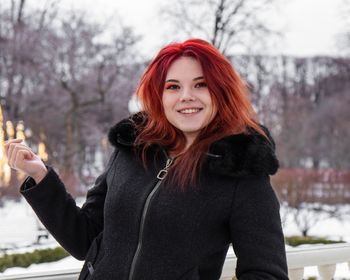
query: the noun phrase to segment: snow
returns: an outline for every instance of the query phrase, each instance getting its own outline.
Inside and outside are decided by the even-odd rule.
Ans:
[[[26,268],[19,267],[15,267],[6,269],[3,273],[0,273],[0,277],[2,275],[11,275],[28,273],[37,272],[42,272],[54,270],[74,269],[76,268],[80,270],[84,262],[80,261],[79,261],[74,258],[70,256],[69,256],[58,261],[49,263],[33,264]]]
[[[43,248],[53,248],[60,245],[50,235],[48,239],[41,240],[40,244],[36,244],[37,234],[37,229],[40,225],[33,211],[23,198],[20,202],[6,201],[4,207],[0,208],[0,252],[5,250],[8,254],[25,252]],[[344,206],[343,213],[344,219],[340,220],[333,218],[325,219],[319,222],[310,230],[309,235],[321,236],[336,240],[342,240],[350,242],[350,219],[346,217],[349,212],[350,207]],[[83,263],[70,256],[55,262],[38,264],[33,264],[27,268],[16,267],[5,270],[0,276],[5,275],[10,275],[33,272],[40,272],[52,270],[69,269],[81,269]],[[295,235],[300,235],[300,234],[289,213],[283,225],[283,229],[286,236]],[[349,279],[350,272],[347,263],[338,263],[334,280],[342,280]],[[317,267],[305,267],[304,277],[318,276]],[[77,202],[78,205],[82,205],[84,199],[79,199]]]
[[[30,244],[35,242],[35,235],[33,234],[36,230],[37,224],[35,217],[29,205],[22,201],[21,203],[17,203],[13,201],[6,201],[4,207],[0,209],[0,216],[1,220],[0,225],[0,235],[1,245],[7,244],[11,245],[11,244],[20,246],[26,244]]]
[[[339,240],[347,242],[350,242],[350,215],[349,217],[350,210],[350,206],[346,205],[341,207],[339,211],[339,215],[341,219],[333,217],[329,218],[325,218],[321,220],[313,227],[309,231],[308,235],[313,236],[319,236],[334,240]],[[293,220],[293,217],[291,213],[288,213],[287,217],[283,223],[283,231],[286,236],[297,235],[301,234]],[[283,208],[282,211],[286,211]],[[312,215],[308,216],[312,218]]]

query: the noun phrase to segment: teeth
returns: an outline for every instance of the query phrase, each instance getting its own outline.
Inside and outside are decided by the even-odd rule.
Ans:
[[[190,108],[192,109],[187,109],[181,110],[178,112],[187,114],[194,113],[200,111],[200,109],[196,108],[198,109]]]

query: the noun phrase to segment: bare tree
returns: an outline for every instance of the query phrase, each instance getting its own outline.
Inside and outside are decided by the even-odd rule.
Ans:
[[[127,114],[127,103],[136,86],[140,65],[136,63],[134,45],[138,39],[131,28],[113,23],[113,31],[108,34],[106,25],[98,24],[91,21],[82,13],[75,11],[61,16],[54,2],[50,2],[38,12],[26,8],[25,1],[13,1],[10,6],[0,10],[0,98],[6,118],[12,121],[24,120],[26,127],[31,129],[33,135],[26,140],[35,148],[35,144],[40,140],[45,142],[49,155],[50,162],[60,169],[63,179],[74,188],[87,176],[87,171],[95,162],[95,152],[101,149],[101,137],[114,122]]]
[[[308,170],[304,169],[300,169],[283,168],[273,178],[273,185],[276,192],[283,207],[283,218],[286,222],[286,215],[293,216],[293,220],[303,236],[307,236],[309,232],[320,220],[324,219],[333,218],[342,219],[344,214],[341,206],[348,204],[350,197],[350,172],[333,169],[326,169],[320,170],[314,169]]]
[[[125,87],[121,86],[124,73],[128,63],[132,63],[131,56],[133,46],[137,40],[130,28],[122,27],[120,33],[116,34],[111,43],[102,42],[100,38],[104,33],[103,26],[88,21],[84,13],[74,11],[60,21],[60,29],[47,39],[45,50],[46,57],[43,61],[41,71],[47,82],[45,83],[46,91],[51,93],[48,102],[52,103],[53,99],[58,101],[54,106],[60,106],[56,110],[60,113],[59,124],[61,128],[61,140],[64,140],[61,152],[64,156],[61,159],[61,169],[62,177],[72,178],[73,174],[82,179],[84,166],[87,166],[86,157],[87,150],[94,152],[91,147],[96,145],[102,131],[97,131],[100,116],[110,112],[111,104],[126,103],[131,91],[124,91]],[[108,103],[113,95],[114,102]]]
[[[29,16],[25,14],[26,4],[26,0],[16,1],[12,0],[7,7],[4,5],[1,11],[0,28],[0,78],[2,82],[0,99],[9,118],[15,122],[19,120],[21,108],[22,105],[20,101],[28,92],[28,88],[33,84],[32,81],[35,80],[35,75],[38,64],[35,58],[40,51],[39,44],[45,33],[44,26],[48,20],[53,18],[55,14],[54,2],[40,10],[34,12]],[[52,10],[49,13],[48,9]]]
[[[199,37],[208,40],[218,48],[223,53],[228,55],[233,47],[248,50],[253,49],[253,43],[256,47],[260,43],[266,42],[267,37],[271,41],[271,34],[279,34],[268,25],[268,20],[265,16],[265,12],[272,9],[274,5],[275,0],[263,0],[261,1],[247,0],[180,0],[173,3],[165,5],[162,7],[160,12],[165,21],[170,21],[176,29],[177,34],[183,32],[186,36],[193,37]]]

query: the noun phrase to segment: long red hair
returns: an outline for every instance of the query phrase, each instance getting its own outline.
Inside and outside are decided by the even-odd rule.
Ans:
[[[184,190],[187,186],[192,186],[197,183],[205,155],[212,143],[226,136],[241,133],[247,133],[248,126],[268,139],[266,135],[257,123],[257,115],[253,108],[249,98],[249,92],[245,83],[234,69],[229,60],[225,57],[211,44],[201,39],[190,39],[180,43],[172,43],[162,48],[146,69],[137,88],[136,94],[142,105],[144,112],[147,116],[146,121],[139,130],[135,143],[142,146],[142,158],[145,165],[147,151],[152,145],[159,144],[175,154],[182,153],[175,160],[167,179]],[[162,103],[162,96],[164,89],[167,72],[173,62],[183,56],[195,58],[201,65],[206,82],[214,105],[218,108],[218,112],[210,124],[202,130],[191,146],[183,153],[186,143],[185,135],[169,123],[165,116]]]

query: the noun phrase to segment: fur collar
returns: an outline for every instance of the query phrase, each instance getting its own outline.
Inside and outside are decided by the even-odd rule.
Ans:
[[[275,154],[275,143],[267,128],[262,125],[260,125],[266,133],[271,141],[271,143],[266,140],[263,136],[252,130],[248,133],[236,134],[225,137],[218,141],[214,142],[211,146],[207,155],[207,159],[206,166],[212,171],[218,174],[236,177],[255,175],[272,175],[276,173],[279,166],[278,160]],[[119,148],[132,147],[137,133],[135,128],[135,124],[141,124],[145,119],[144,113],[137,113],[126,119],[119,122],[109,129],[108,138],[112,145]]]

